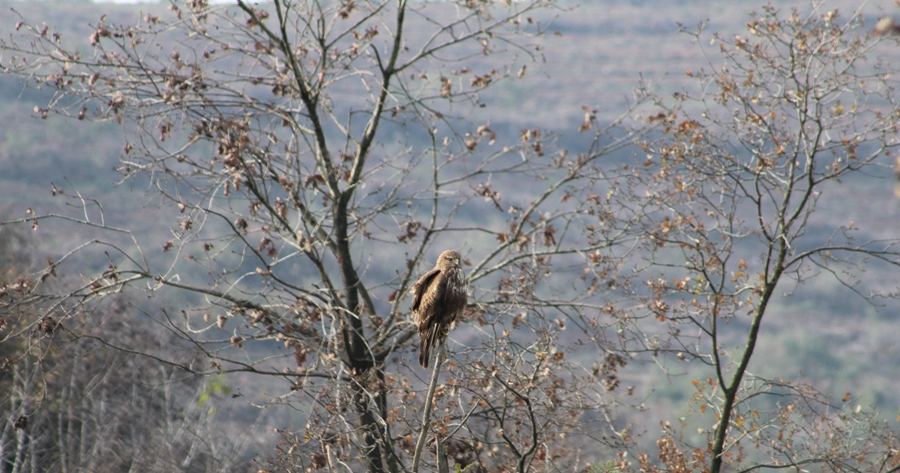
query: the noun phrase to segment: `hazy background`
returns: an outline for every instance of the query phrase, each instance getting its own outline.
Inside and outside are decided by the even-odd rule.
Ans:
[[[600,123],[622,114],[638,81],[657,83],[657,89],[667,94],[688,86],[684,72],[717,65],[716,45],[694,43],[691,36],[679,33],[679,23],[689,30],[708,19],[707,33],[744,34],[744,24],[761,4],[743,1],[622,1],[563,2],[564,9],[540,20],[550,24],[540,62],[527,64],[526,80],[505,82],[486,95],[484,117],[472,117],[475,122],[488,122],[502,139],[511,140],[524,128],[537,128],[559,133],[562,144],[577,148],[579,140],[588,139],[576,132],[583,119],[582,105],[597,109]],[[874,307],[824,277],[775,300],[750,369],[751,373],[807,379],[839,399],[847,392],[859,397],[861,405],[883,411],[887,420],[895,423],[900,402],[900,313],[896,304]],[[124,144],[120,127],[115,124],[89,124],[53,117],[41,121],[33,111],[51,98],[45,92],[32,90],[16,79],[0,75],[0,208],[12,217],[24,217],[28,208],[51,212],[64,204],[52,194],[53,186],[66,186],[104,202],[105,217],[114,225],[131,228],[161,246],[167,235],[154,226],[155,205],[134,182],[118,185],[118,176],[112,171]],[[832,227],[852,221],[873,233],[895,236],[900,228],[900,202],[893,198],[893,176],[888,172],[874,178],[846,181],[820,204],[819,218]],[[147,11],[162,14],[163,4],[96,4],[81,2],[0,2],[0,34],[7,38],[14,30],[18,13],[31,20],[40,19],[85,44],[101,14],[126,23]],[[675,366],[668,377],[650,366],[623,372],[623,385],[634,386],[635,397],[648,406],[646,426],[683,409],[690,387],[691,373]],[[840,1],[826,2],[845,17],[859,10],[868,25],[873,26],[880,16],[900,12],[891,1],[872,2]],[[70,240],[86,238],[76,228],[70,232],[33,234],[41,254],[51,254]],[[860,276],[865,285],[897,285],[900,275],[873,268]],[[239,413],[233,420],[241,423],[256,420],[248,397],[224,398]],[[771,3],[784,10],[795,6],[808,12],[809,3],[780,1]],[[884,48],[880,53],[900,59],[900,55]],[[265,428],[259,428],[260,435],[270,435]],[[740,331],[740,320],[733,324]]]

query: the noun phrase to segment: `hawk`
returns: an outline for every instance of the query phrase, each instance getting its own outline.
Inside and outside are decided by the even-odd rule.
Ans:
[[[462,314],[467,304],[467,284],[461,265],[461,254],[454,250],[446,250],[439,257],[435,267],[420,277],[411,290],[413,297],[411,312],[413,321],[417,324],[420,341],[419,363],[427,369],[432,351],[440,346],[446,339],[450,324]]]

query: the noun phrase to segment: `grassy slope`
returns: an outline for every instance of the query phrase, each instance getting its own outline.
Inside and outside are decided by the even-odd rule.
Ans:
[[[623,109],[638,79],[661,80],[661,90],[676,90],[684,85],[684,71],[704,66],[703,57],[687,35],[678,35],[676,21],[691,26],[709,17],[709,31],[740,32],[747,17],[746,8],[724,7],[719,1],[587,2],[572,14],[561,13],[549,30],[561,32],[544,39],[544,65],[529,65],[529,81],[514,81],[500,87],[489,101],[493,128],[513,131],[527,127],[548,128],[569,135],[582,120],[581,104],[599,108],[601,119],[614,117]],[[793,296],[778,300],[752,369],[757,374],[814,377],[819,385],[839,397],[848,390],[892,413],[900,403],[900,395],[891,386],[891,380],[900,378],[900,350],[896,341],[896,306],[877,314],[861,300],[850,299],[825,280],[799,288]],[[69,179],[78,188],[97,197],[122,192],[111,185],[115,175],[111,172],[123,144],[118,128],[111,125],[78,126],[62,119],[34,120],[32,109],[44,99],[6,77],[0,80],[0,207],[10,207],[14,215],[22,215],[26,207],[61,206],[60,200],[50,200],[50,185]],[[7,14],[11,7],[28,18],[41,18],[49,24],[61,25],[64,35],[86,40],[92,24],[104,13],[120,18],[135,18],[140,11],[162,8],[157,5],[139,6],[0,2],[0,32],[5,38],[12,31],[16,17]],[[822,202],[830,223],[853,221],[895,234],[897,217],[900,207],[893,202],[873,212],[865,203],[885,200],[893,184],[887,180],[847,183],[835,196]],[[625,382],[637,385],[636,396],[650,396],[645,402],[656,407],[647,416],[664,415],[680,408],[690,376],[666,378],[653,370],[636,370]],[[107,215],[118,225],[143,229],[134,217],[147,224],[158,211],[138,191],[129,199],[108,199]],[[875,269],[863,277],[876,284],[898,279]],[[72,235],[42,236],[51,248]],[[849,14],[858,2],[840,1],[842,11]],[[868,5],[866,18],[874,18],[878,13],[875,6]]]

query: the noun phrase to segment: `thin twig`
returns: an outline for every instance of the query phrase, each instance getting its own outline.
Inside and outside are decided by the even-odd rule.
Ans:
[[[428,431],[430,430],[430,417],[433,404],[433,397],[436,387],[440,369],[445,357],[445,352],[443,344],[437,352],[431,379],[427,393],[423,416],[422,425],[418,441],[416,447],[413,462],[413,472],[418,473],[421,457]]]

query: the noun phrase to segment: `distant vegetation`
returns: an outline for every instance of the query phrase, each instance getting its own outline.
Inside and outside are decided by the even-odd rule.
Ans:
[[[82,2],[0,2],[0,211],[0,404],[6,420],[0,431],[0,471],[412,471],[414,441],[424,431],[442,446],[425,454],[425,471],[449,460],[467,471],[747,471],[781,467],[828,471],[896,470],[900,365],[898,343],[898,201],[892,196],[900,107],[893,96],[900,44],[870,33],[879,12],[852,3],[759,6],[754,14],[715,2],[604,2],[575,6],[546,1],[421,3],[278,0],[261,4],[97,4]],[[469,311],[453,331],[430,425],[421,424],[428,374],[417,367],[415,330],[408,321],[408,288],[444,248],[461,250],[472,288]]]

